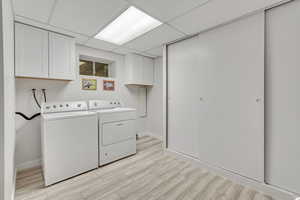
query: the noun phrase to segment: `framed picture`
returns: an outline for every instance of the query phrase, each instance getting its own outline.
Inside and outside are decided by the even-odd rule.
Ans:
[[[114,91],[115,89],[115,81],[111,80],[103,80],[103,90],[106,91]]]
[[[83,78],[82,81],[82,90],[97,90],[97,80],[95,79],[89,79]]]

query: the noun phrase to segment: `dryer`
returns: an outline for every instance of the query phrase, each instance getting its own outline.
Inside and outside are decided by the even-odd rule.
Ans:
[[[99,166],[107,164],[125,157],[132,155],[136,153],[136,136],[137,132],[136,125],[136,109],[132,108],[126,108],[122,107],[120,101],[92,100],[89,100],[89,107],[90,111],[95,111],[98,115],[98,123],[99,145]]]

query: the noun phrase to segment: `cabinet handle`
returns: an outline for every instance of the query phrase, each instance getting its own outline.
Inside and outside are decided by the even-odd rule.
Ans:
[[[123,126],[123,123],[118,123],[120,124],[116,124],[116,126]]]

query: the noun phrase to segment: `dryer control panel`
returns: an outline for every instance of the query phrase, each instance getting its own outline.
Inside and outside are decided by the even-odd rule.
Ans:
[[[46,103],[42,104],[42,113],[55,113],[64,112],[79,111],[83,111],[88,110],[88,107],[86,102],[84,101],[77,101],[75,102],[60,102]]]
[[[113,101],[99,100],[90,100],[89,103],[89,108],[90,110],[103,109],[110,109],[120,107],[122,107],[121,102],[117,100]]]

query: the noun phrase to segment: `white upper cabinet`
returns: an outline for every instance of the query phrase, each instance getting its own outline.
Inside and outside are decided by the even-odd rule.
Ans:
[[[126,73],[127,75],[126,80],[126,84],[129,85],[143,85],[147,86],[153,85],[154,66],[154,62],[153,59],[135,54],[128,54],[125,59],[126,67]]]
[[[74,80],[75,78],[75,41],[71,38],[58,34],[49,32],[49,37],[49,78],[56,79],[61,79]]]
[[[46,31],[29,26],[17,23],[15,26],[15,43],[16,51],[15,49],[16,67],[15,72],[16,76],[25,77],[48,78],[48,32]]]
[[[153,85],[154,79],[154,60],[152,58],[144,57],[143,58],[143,81],[145,84],[146,85]]]
[[[30,26],[22,24],[16,23],[15,26],[15,47],[16,60],[15,73],[16,77],[22,77],[39,78],[50,79],[75,80],[75,43],[73,38],[51,32]]]

